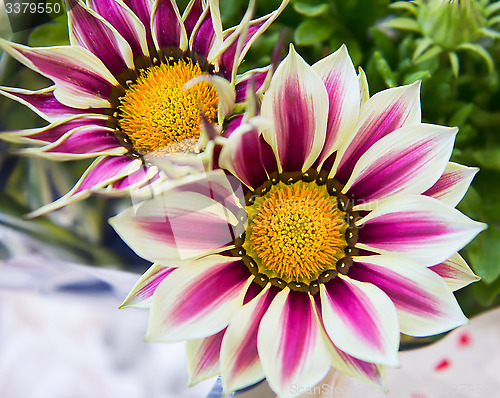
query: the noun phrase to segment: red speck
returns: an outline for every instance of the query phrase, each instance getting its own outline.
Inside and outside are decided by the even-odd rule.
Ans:
[[[416,392],[418,393],[411,393],[411,397],[409,398],[426,398],[428,397],[425,394],[421,393]]]
[[[448,359],[444,359],[436,365],[435,368],[436,371],[440,371],[445,369],[449,367],[450,365],[450,361]]]
[[[469,345],[471,341],[470,335],[468,333],[464,333],[460,335],[459,340],[459,346],[460,346],[464,347]]]

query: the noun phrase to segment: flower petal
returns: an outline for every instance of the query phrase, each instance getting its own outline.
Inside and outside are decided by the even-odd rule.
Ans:
[[[265,375],[260,362],[257,345],[257,339],[260,322],[277,293],[273,289],[265,288],[259,295],[238,310],[232,319],[227,329],[220,351],[222,380],[224,388],[225,395],[237,390],[245,388],[254,384],[265,378]]]
[[[398,194],[420,194],[433,185],[442,175],[452,151],[457,129],[427,124],[416,124],[403,127],[383,137],[368,149],[360,158],[356,164],[349,180],[343,189],[343,193],[347,192],[354,197],[368,203]]]
[[[485,224],[474,221],[461,213],[436,199],[419,195],[406,195],[401,197],[385,200],[365,217],[356,223],[359,229],[357,247],[379,253],[389,253],[400,254],[428,266],[437,264],[445,260],[464,246],[486,227]]]
[[[313,386],[325,376],[330,368],[330,359],[326,342],[321,333],[311,296],[300,292],[295,292],[285,288],[275,297],[261,321],[259,328],[257,342],[259,355],[268,382],[272,389],[281,397],[290,397],[298,394],[293,392],[292,385],[307,387]]]
[[[148,44],[146,37],[146,29],[137,15],[120,0],[88,0],[89,6],[98,13],[116,29],[129,45],[132,51],[134,61],[137,57],[144,56],[149,56]]]
[[[397,357],[399,342],[399,329],[396,311],[392,302],[384,292],[372,284],[359,282],[346,277],[342,276],[334,279],[328,283],[320,286],[322,317],[325,328],[332,342],[341,350],[352,356],[364,361],[396,366],[398,362]]]
[[[450,258],[439,264],[429,267],[433,271],[442,277],[452,291],[455,291],[479,280],[481,278],[474,274],[463,258],[458,253],[454,253]]]
[[[101,107],[110,108],[109,98],[113,86],[119,85],[117,81],[100,60],[87,50],[77,46],[60,46],[36,48],[31,48],[0,39],[0,47],[20,62],[55,82],[56,86],[54,93],[55,98],[61,103],[69,107],[80,108]]]
[[[265,94],[262,105],[262,115],[274,122],[274,129],[268,129],[263,132],[264,137],[276,153],[281,165],[281,169],[285,171],[304,171],[310,168],[321,152],[326,134],[326,124],[328,116],[328,95],[324,85],[320,78],[302,58],[295,51],[291,44],[289,55],[281,62],[273,76],[270,87]]]
[[[218,4],[214,6],[210,1],[209,6],[204,9],[197,22],[190,37],[189,44],[189,48],[196,53],[206,58],[207,58],[210,52],[213,47],[218,47],[222,41],[222,26],[220,20],[220,12]],[[219,28],[219,34],[218,36],[216,29]]]
[[[40,148],[29,148],[19,151],[22,153],[60,160],[69,160],[93,158],[102,155],[123,155],[129,151],[119,144],[118,140],[114,135],[114,129],[92,125],[86,125],[74,128],[62,136],[56,141]]]
[[[236,95],[236,103],[240,103],[246,101],[247,91],[252,83],[256,95],[260,95],[265,92],[268,87],[272,73],[272,68],[270,64],[266,67],[257,69],[253,69],[243,74],[236,77],[236,83],[235,87]]]
[[[137,16],[142,23],[145,29],[147,45],[148,45],[150,54],[152,49],[154,51],[154,44],[151,29],[151,19],[153,4],[153,2],[149,0],[123,0],[124,4]]]
[[[251,124],[246,124],[239,127],[225,142],[220,154],[219,163],[220,167],[228,170],[250,188],[255,189],[264,183],[269,178],[262,159],[262,152],[269,149],[262,145],[262,139],[260,133]]]
[[[181,19],[177,5],[174,0],[156,0],[153,7],[152,16],[152,30],[153,38],[156,48],[159,50],[165,49],[171,47],[179,48],[184,51],[187,50],[187,37],[185,29]]]
[[[437,182],[422,194],[436,198],[453,207],[457,205],[466,193],[475,175],[480,170],[475,167],[468,167],[451,162],[449,162],[444,172]]]
[[[55,210],[74,202],[88,198],[91,193],[104,188],[113,182],[133,172],[141,167],[141,160],[131,160],[128,156],[102,156],[97,159],[89,166],[80,179],[70,191],[62,197],[55,201],[32,212],[27,215],[28,218],[34,218]]]
[[[103,19],[95,12],[84,5],[78,0],[68,0],[68,23],[70,35],[70,41],[72,45],[78,45],[87,49],[100,59],[112,74],[116,76],[122,73],[127,69],[133,69],[134,67],[132,50],[127,42],[110,23]]]
[[[206,195],[193,192],[186,192],[171,190],[159,195],[151,200],[145,202],[134,208],[130,208],[109,220],[110,223],[123,240],[140,256],[151,261],[169,265],[171,261],[182,261],[192,259],[209,253],[222,251],[233,244],[234,237],[239,235],[238,231],[243,227],[238,225],[238,220],[224,205]]]
[[[441,277],[429,269],[402,258],[382,255],[355,258],[355,262],[349,271],[349,277],[357,280],[375,285],[387,294],[394,304],[398,313],[399,323],[401,332],[413,336],[426,336],[438,334],[457,327],[467,322],[451,290],[447,289],[445,283]]]
[[[226,327],[236,312],[243,304],[244,296],[252,277],[246,266],[239,258],[212,255],[197,260],[180,268],[176,268],[157,288],[153,296],[152,306],[146,339],[150,341],[175,341],[202,338],[215,334]]]
[[[420,86],[419,81],[411,85],[387,89],[376,94],[369,99],[362,105],[357,123],[354,129],[354,133],[346,140],[347,143],[338,151],[342,155],[337,158],[332,170],[331,175],[342,182],[346,182],[359,158],[377,141],[389,133],[403,126],[420,123],[421,116],[419,96]]]
[[[0,137],[6,141],[19,143],[44,144],[58,141],[60,138],[73,129],[90,126],[104,128],[109,118],[105,116],[89,114],[87,115],[74,115],[64,119],[59,119],[44,127],[14,131],[1,132]]]
[[[324,82],[329,98],[329,111],[325,144],[323,150],[319,159],[320,163],[330,156],[344,141],[350,134],[355,125],[360,109],[360,94],[358,78],[355,70],[345,45],[342,45],[339,50],[317,62],[312,67],[318,74]]]
[[[149,308],[151,303],[151,299],[157,287],[175,268],[167,267],[156,264],[153,264],[134,286],[119,308],[127,308],[132,307],[145,308]]]
[[[54,95],[55,86],[50,87],[35,91],[9,87],[0,87],[0,94],[1,94],[26,106],[36,113],[44,119],[50,122],[89,112],[87,109],[80,109],[74,108],[64,105],[57,100]],[[91,110],[97,114],[103,113],[104,109],[93,109]]]
[[[203,0],[190,0],[189,4],[187,5],[182,18],[186,31],[187,37],[190,38],[193,31],[204,10],[204,5]]]
[[[192,386],[208,378],[218,375],[220,372],[220,353],[221,345],[226,329],[225,329],[211,336],[202,339],[190,340],[186,342],[186,347],[188,363],[188,372],[189,378],[188,385]]]

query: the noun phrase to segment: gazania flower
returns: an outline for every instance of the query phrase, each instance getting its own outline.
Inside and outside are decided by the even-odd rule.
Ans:
[[[144,169],[140,158],[155,151],[180,153],[194,150],[200,134],[200,111],[213,123],[221,122],[232,110],[234,105],[243,101],[248,83],[251,79],[258,89],[262,89],[270,68],[261,68],[236,77],[236,72],[250,46],[281,12],[289,1],[285,0],[277,10],[261,18],[250,20],[253,1],[239,26],[223,31],[221,23],[218,0],[191,0],[181,18],[175,0],[157,0],[153,3],[148,0],[89,0],[87,6],[76,0],[68,2],[68,18],[71,46],[32,48],[1,40],[0,46],[23,64],[52,80],[56,85],[37,91],[2,87],[0,93],[26,105],[50,123],[42,128],[3,133],[0,137],[11,141],[42,145],[25,151],[30,154],[61,160],[96,158],[72,190],[61,199],[33,214],[41,214],[87,196],[92,192],[119,194],[133,186],[140,186],[157,177],[157,168]]]
[[[154,341],[187,340],[192,383],[220,372],[227,393],[266,379],[280,398],[294,395],[320,381],[332,366],[347,374],[383,384],[383,366],[396,366],[400,332],[414,336],[426,336],[446,331],[467,322],[451,291],[477,279],[457,252],[485,227],[453,209],[464,194],[477,170],[448,162],[457,129],[421,123],[419,100],[419,83],[385,90],[368,99],[364,75],[357,75],[345,47],[310,67],[293,49],[277,69],[262,102],[261,115],[269,121],[268,126],[248,120],[229,135],[220,154],[219,165],[233,175],[213,174],[204,185],[201,179],[184,184],[140,206],[135,214],[132,208],[110,220],[115,230],[138,254],[156,263],[138,282],[122,306],[143,306],[151,309],[147,339]]]

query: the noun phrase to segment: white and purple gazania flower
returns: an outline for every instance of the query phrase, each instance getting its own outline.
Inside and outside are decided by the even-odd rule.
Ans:
[[[247,85],[250,80],[262,92],[270,75],[270,67],[250,71],[243,75],[236,75],[237,70],[253,42],[277,18],[289,0],[284,0],[276,11],[251,21],[253,1],[240,25],[223,31],[218,0],[191,0],[182,17],[174,0],[89,0],[87,5],[75,0],[68,1],[68,19],[71,46],[32,48],[1,40],[0,47],[28,67],[52,80],[56,85],[38,91],[1,87],[0,93],[26,105],[51,124],[41,128],[1,133],[0,138],[10,141],[38,145],[24,152],[61,161],[95,157],[95,160],[70,192],[61,199],[33,214],[41,214],[95,193],[117,195],[158,178],[158,169],[143,167],[142,157],[153,152],[180,153],[192,152],[196,147],[200,133],[200,112],[216,125],[232,112],[234,106],[244,100]]]
[[[477,170],[449,162],[457,129],[421,123],[419,83],[385,90],[369,98],[365,74],[357,75],[345,47],[310,66],[292,49],[277,69],[262,102],[260,117],[241,124],[225,140],[218,162],[228,175],[215,171],[205,180],[190,181],[109,220],[117,232],[138,254],[156,263],[138,282],[122,306],[151,308],[147,339],[157,341],[187,340],[191,383],[221,373],[226,392],[242,389],[265,378],[280,397],[290,397],[298,392],[319,382],[332,366],[342,372],[383,385],[383,366],[396,366],[400,332],[413,336],[427,336],[447,331],[467,322],[452,292],[478,279],[457,252],[486,227],[453,209],[465,193]]]

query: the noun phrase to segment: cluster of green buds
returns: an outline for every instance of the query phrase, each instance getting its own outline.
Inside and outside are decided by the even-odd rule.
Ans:
[[[457,51],[470,51],[479,55],[485,62],[491,72],[494,68],[493,59],[485,47],[483,39],[495,40],[500,38],[500,32],[494,29],[500,22],[500,15],[496,15],[500,10],[500,2],[491,2],[487,0],[416,0],[414,1],[397,1],[390,5],[391,9],[406,11],[410,16],[395,18],[385,22],[385,26],[398,29],[413,31],[421,35],[413,55],[413,62],[418,63],[426,61],[444,52],[448,54],[454,74],[458,77],[459,67]]]

